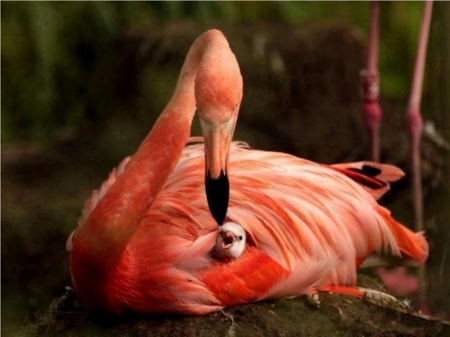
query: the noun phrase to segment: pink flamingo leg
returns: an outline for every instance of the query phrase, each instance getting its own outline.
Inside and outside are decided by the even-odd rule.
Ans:
[[[379,1],[372,1],[370,5],[370,26],[367,64],[367,68],[362,71],[361,74],[362,100],[363,99],[362,111],[370,139],[370,150],[371,160],[379,162],[380,158],[379,139],[379,129],[382,113],[379,103],[379,77],[377,67],[378,62],[379,16]]]
[[[421,115],[420,107],[422,92],[424,72],[429,31],[431,19],[433,2],[429,0],[424,2],[424,8],[420,31],[416,61],[410,97],[407,111],[407,115],[411,145],[411,160],[412,174],[413,196],[413,202],[415,213],[415,227],[416,231],[423,231],[423,203],[421,177],[421,156],[420,149],[421,135],[423,123]]]
[[[423,202],[421,172],[421,153],[420,148],[422,127],[423,123],[420,110],[426,55],[433,3],[431,0],[425,0],[424,7],[418,43],[418,47],[412,85],[407,112],[407,116],[409,127],[409,131],[411,146],[411,156],[412,180],[413,190],[413,204],[415,215],[415,228],[418,232],[423,230]],[[419,280],[418,301],[419,305],[422,309],[427,308],[426,291],[427,286],[426,279],[426,271],[424,265],[419,271]]]

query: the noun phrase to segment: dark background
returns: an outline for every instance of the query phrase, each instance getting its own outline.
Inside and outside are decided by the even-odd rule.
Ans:
[[[237,56],[244,78],[244,96],[235,138],[249,141],[254,147],[289,152],[299,156],[326,163],[367,159],[367,137],[360,113],[359,72],[365,65],[369,6],[368,2],[120,2],[95,2],[49,3],[1,2],[2,46],[1,52],[2,84],[2,329],[5,335],[15,333],[25,321],[35,319],[70,282],[65,239],[75,226],[84,201],[123,157],[132,153],[170,97],[180,68],[190,44],[204,30],[215,27],[223,30]],[[433,123],[436,131],[424,134],[422,147],[425,200],[425,224],[431,250],[427,266],[429,306],[434,313],[441,315],[450,314],[450,289],[445,281],[450,279],[449,227],[450,191],[449,151],[450,131],[450,37],[450,3],[436,2],[431,29],[422,110],[425,121]],[[409,92],[422,6],[420,2],[381,2],[380,61],[382,105],[384,110],[381,151],[382,161],[398,165],[409,174],[405,113]],[[383,201],[400,221],[413,227],[409,178],[404,178]],[[199,133],[194,121],[194,132]]]

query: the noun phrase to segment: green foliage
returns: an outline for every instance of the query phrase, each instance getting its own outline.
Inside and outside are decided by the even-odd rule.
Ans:
[[[227,1],[213,2],[187,2],[183,1],[155,2],[2,2],[1,22],[2,28],[2,141],[6,143],[19,141],[50,142],[59,137],[61,130],[77,130],[82,123],[85,98],[92,73],[100,55],[116,36],[131,27],[160,24],[188,19],[208,23],[229,23],[260,20],[283,21],[294,23],[309,23],[325,21],[339,21],[357,25],[367,32],[369,7],[367,2],[234,2]],[[383,97],[387,99],[403,99],[406,103],[414,59],[417,34],[421,11],[421,3],[397,2],[382,2],[380,62]]]

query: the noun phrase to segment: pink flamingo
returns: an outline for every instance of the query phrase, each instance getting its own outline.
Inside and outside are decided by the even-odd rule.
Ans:
[[[379,96],[380,90],[379,86],[378,61],[379,12],[379,2],[375,0],[370,2],[370,21],[369,42],[367,54],[367,68],[361,72],[361,90],[363,103],[362,108],[362,112],[368,133],[369,133],[370,149],[370,154],[371,160],[378,162],[380,161],[379,128],[382,115],[382,111],[379,102]]]
[[[423,199],[421,177],[421,158],[420,143],[423,124],[420,107],[422,92],[427,46],[432,13],[433,0],[426,0],[424,3],[424,8],[419,37],[418,42],[418,47],[413,79],[407,112],[407,116],[409,124],[409,130],[411,145],[410,151],[411,153],[411,160],[413,192],[413,202],[415,213],[415,228],[418,232],[423,230]]]
[[[407,112],[408,128],[411,143],[410,152],[412,175],[413,199],[415,226],[416,231],[423,231],[423,199],[421,175],[421,158],[420,145],[423,122],[421,117],[420,108],[428,38],[431,20],[433,0],[425,0],[424,8],[419,37],[417,54],[412,85]],[[377,67],[378,59],[378,41],[379,1],[372,1],[370,6],[370,26],[367,69],[362,72],[363,115],[370,138],[370,152],[372,160],[379,161],[380,157],[379,144],[379,128],[382,112],[379,103],[379,79]],[[392,294],[399,296],[419,291],[419,304],[422,308],[426,308],[426,292],[425,271],[424,267],[419,270],[419,276],[405,276],[405,267],[398,267],[394,271],[388,272],[382,268],[378,268],[378,274],[388,287]]]
[[[427,47],[432,12],[433,0],[426,0],[424,3],[424,8],[418,43],[417,55],[407,113],[411,146],[411,161],[413,193],[413,201],[415,216],[415,228],[418,232],[423,230],[423,202],[421,178],[421,167],[420,144],[423,122],[421,117],[420,108]],[[380,160],[379,137],[379,128],[382,115],[382,111],[379,104],[379,76],[377,68],[378,61],[379,19],[379,1],[373,0],[370,4],[370,22],[369,43],[367,57],[367,67],[361,74],[362,80],[361,84],[363,101],[362,110],[367,130],[368,130],[370,143],[370,159],[377,162]]]
[[[334,290],[361,295],[359,289],[346,287],[356,285],[356,271],[365,258],[374,252],[399,256],[423,263],[428,253],[428,246],[422,234],[412,232],[396,221],[375,199],[388,190],[388,183],[402,177],[402,172],[393,166],[370,163],[323,165],[282,153],[251,150],[245,144],[234,142],[230,144],[242,95],[242,79],[237,61],[222,33],[216,30],[210,30],[201,35],[190,48],[180,74],[174,95],[149,133],[133,156],[124,160],[87,202],[77,228],[67,241],[71,253],[71,270],[74,286],[84,304],[91,309],[119,314],[126,312],[202,314],[219,310],[224,307],[272,298],[314,293],[319,290]],[[196,108],[200,118],[205,144],[184,145],[198,139],[188,139],[191,122]],[[228,165],[231,187],[227,185]]]

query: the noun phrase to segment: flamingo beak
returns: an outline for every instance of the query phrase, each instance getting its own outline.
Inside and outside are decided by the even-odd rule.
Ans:
[[[222,226],[226,216],[229,200],[229,183],[227,174],[228,160],[230,145],[234,130],[236,118],[232,118],[218,126],[200,119],[201,126],[205,143],[205,186],[208,205],[211,213],[218,225]]]

